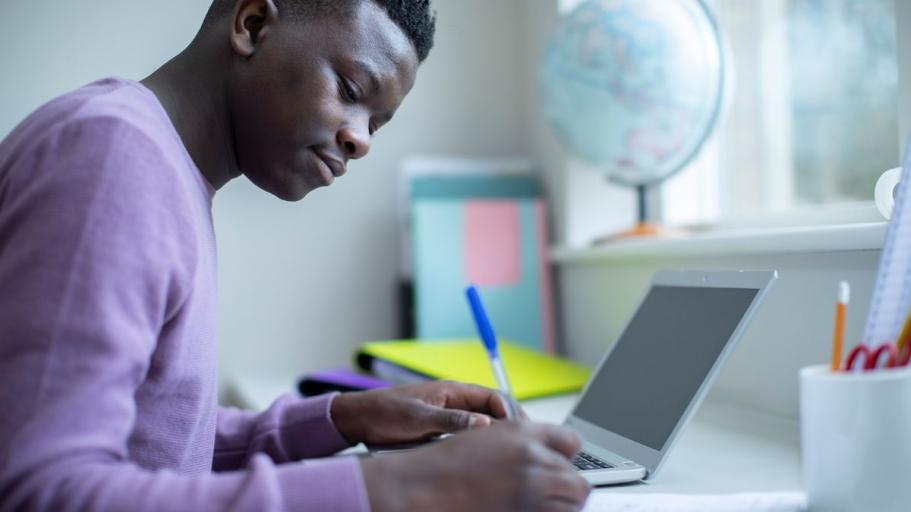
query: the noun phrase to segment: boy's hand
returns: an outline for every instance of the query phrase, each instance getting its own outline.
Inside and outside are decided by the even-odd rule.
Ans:
[[[330,413],[336,428],[343,437],[352,444],[362,442],[372,444],[383,444],[409,442],[427,439],[434,435],[490,425],[493,419],[502,419],[506,417],[505,403],[497,392],[484,387],[443,381],[435,381],[362,392],[344,393],[335,397],[331,405]]]
[[[580,449],[580,441],[573,432],[557,426],[533,424],[529,422],[505,422],[491,427],[458,435],[436,444],[409,452],[362,460],[361,464],[372,510],[379,512],[392,512],[416,510],[453,511],[502,511],[506,510],[570,512],[580,510],[584,505],[591,488],[568,461]]]

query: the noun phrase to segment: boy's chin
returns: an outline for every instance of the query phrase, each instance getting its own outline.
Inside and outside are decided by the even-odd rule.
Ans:
[[[308,183],[304,176],[297,174],[291,174],[277,173],[271,174],[266,177],[251,173],[245,173],[248,179],[255,185],[262,190],[282,200],[290,202],[294,202],[302,200],[311,192],[321,185],[315,186]]]

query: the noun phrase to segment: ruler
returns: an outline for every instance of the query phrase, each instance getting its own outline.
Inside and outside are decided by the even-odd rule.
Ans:
[[[878,272],[863,335],[863,341],[871,346],[887,342],[896,342],[911,309],[911,208],[906,202],[911,176],[911,140],[904,153],[901,178],[896,191],[895,204],[883,248]]]

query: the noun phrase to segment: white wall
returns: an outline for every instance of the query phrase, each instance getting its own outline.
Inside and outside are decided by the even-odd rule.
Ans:
[[[115,75],[133,79],[142,79],[186,46],[195,34],[209,5],[209,0],[170,0],[155,2],[112,0],[32,0],[24,1],[0,0],[4,27],[0,41],[0,138],[4,136],[33,110],[53,97],[100,78]]]
[[[390,337],[396,334],[394,283],[399,259],[396,230],[396,169],[404,156],[415,152],[484,155],[524,155],[530,152],[527,105],[532,90],[528,44],[529,1],[521,0],[435,0],[439,21],[435,51],[419,72],[418,83],[393,122],[381,132],[368,159],[351,164],[350,173],[331,188],[318,191],[298,204],[286,204],[260,191],[242,179],[228,185],[215,198],[215,216],[219,244],[221,377],[265,373],[293,378],[299,371],[347,363],[354,346],[362,340]],[[140,80],[186,46],[193,37],[209,4],[208,0],[174,0],[159,2],[112,0],[30,0],[26,2],[3,1],[4,36],[0,49],[0,137],[6,134],[31,111],[54,96],[110,74]],[[550,0],[533,3],[537,9],[554,3]]]

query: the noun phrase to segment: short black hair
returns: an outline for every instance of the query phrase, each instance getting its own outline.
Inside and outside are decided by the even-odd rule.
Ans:
[[[283,13],[287,13],[294,18],[302,18],[323,14],[346,14],[359,2],[371,1],[383,8],[394,23],[400,27],[413,44],[420,62],[424,62],[433,46],[436,21],[436,15],[430,11],[430,0],[273,0],[277,8]],[[214,0],[207,14],[204,25],[208,25],[230,14],[234,7],[236,0]]]

